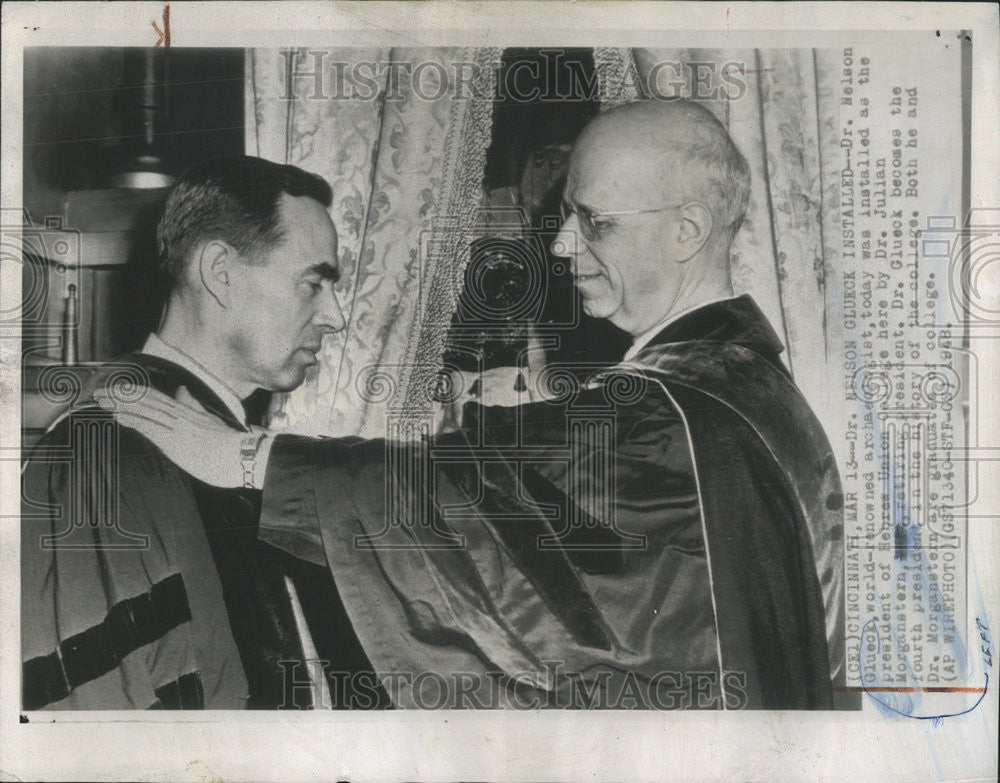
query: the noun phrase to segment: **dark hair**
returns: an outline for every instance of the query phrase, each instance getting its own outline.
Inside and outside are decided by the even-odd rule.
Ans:
[[[192,166],[174,183],[167,197],[164,213],[157,228],[157,244],[161,268],[175,284],[180,279],[193,247],[201,241],[212,238],[224,239],[241,253],[251,256],[276,245],[284,236],[279,210],[281,194],[310,197],[326,207],[332,204],[332,192],[329,184],[321,177],[290,165],[283,165],[251,156],[229,156],[210,159]]]

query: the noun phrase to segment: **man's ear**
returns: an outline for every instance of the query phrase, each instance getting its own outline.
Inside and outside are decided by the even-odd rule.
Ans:
[[[711,235],[714,225],[714,219],[710,210],[702,202],[689,202],[679,207],[679,223],[677,229],[677,236],[678,262],[685,263],[695,256],[703,247]]]
[[[201,246],[196,259],[201,284],[220,306],[226,309],[230,306],[230,279],[237,254],[234,248],[226,242],[221,240],[210,240]]]

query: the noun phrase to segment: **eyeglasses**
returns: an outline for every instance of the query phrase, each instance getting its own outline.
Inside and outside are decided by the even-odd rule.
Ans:
[[[575,205],[565,200],[561,200],[560,209],[561,217],[564,223],[572,213],[577,216],[583,238],[588,241],[592,241],[598,236],[600,224],[603,218],[657,213],[668,211],[678,205],[672,205],[659,208],[636,210],[595,212],[585,207],[579,205]]]

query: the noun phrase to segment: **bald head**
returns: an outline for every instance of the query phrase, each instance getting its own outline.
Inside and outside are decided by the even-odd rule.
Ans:
[[[637,338],[667,317],[732,294],[729,260],[730,243],[742,222],[748,202],[750,169],[723,127],[704,107],[690,102],[653,100],[624,105],[597,116],[584,130],[573,147],[563,195],[565,220],[553,244],[553,253],[571,258],[574,281],[588,316],[605,319]]]
[[[743,221],[749,196],[750,176],[748,163],[736,148],[723,125],[704,106],[688,101],[645,100],[627,104],[608,110],[597,117],[583,130],[574,147],[573,157],[588,170],[607,179],[608,203],[622,204],[625,196],[644,198],[647,206],[691,200],[702,201],[713,215],[713,234],[731,241]]]

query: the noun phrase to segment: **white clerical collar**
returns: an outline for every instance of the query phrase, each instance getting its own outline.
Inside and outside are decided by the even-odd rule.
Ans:
[[[729,301],[739,298],[739,295],[728,295],[699,303],[678,312],[672,313],[635,338],[631,346],[623,358],[623,362],[631,361],[656,335],[670,324],[687,314],[708,305]]]
[[[154,333],[151,333],[140,352],[172,362],[189,371],[205,384],[220,400],[239,422],[246,424],[246,413],[241,401],[235,391],[196,360],[181,350],[172,346],[165,342]]]

